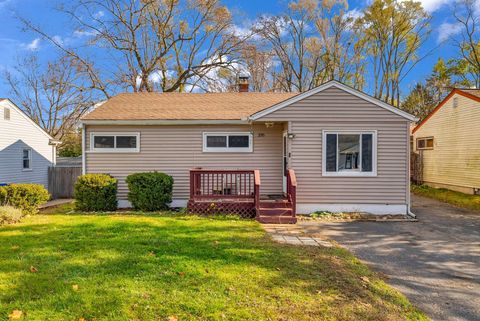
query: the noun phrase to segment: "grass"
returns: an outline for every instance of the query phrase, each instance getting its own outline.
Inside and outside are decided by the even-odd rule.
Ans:
[[[408,302],[406,298],[390,287],[347,251],[340,248],[325,248],[292,246],[273,243],[256,221],[226,217],[206,218],[171,213],[98,215],[78,214],[65,214],[71,209],[67,206],[62,209],[50,210],[48,214],[29,217],[19,224],[0,227],[0,321],[16,310],[23,311],[23,320],[299,320],[426,320],[425,316]]]
[[[435,199],[463,208],[471,210],[480,212],[480,195],[472,195],[454,191],[442,188],[439,189],[430,187],[426,185],[411,185],[411,191],[415,194]]]

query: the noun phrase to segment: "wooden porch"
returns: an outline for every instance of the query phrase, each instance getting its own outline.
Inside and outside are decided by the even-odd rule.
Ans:
[[[192,213],[206,214],[227,213],[232,213],[240,215],[243,217],[255,217],[258,222],[265,223],[275,223],[282,224],[289,223],[293,224],[297,222],[296,213],[296,189],[297,185],[294,171],[290,169],[286,171],[286,194],[275,196],[261,194],[261,175],[259,170],[212,170],[194,169],[190,171],[190,196],[188,204],[188,211]]]

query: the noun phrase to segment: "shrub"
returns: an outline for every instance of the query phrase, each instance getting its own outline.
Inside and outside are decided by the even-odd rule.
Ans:
[[[111,176],[106,174],[87,174],[79,177],[74,188],[75,206],[77,210],[88,211],[113,211],[117,209],[117,201],[116,197],[117,191],[117,180]]]
[[[137,173],[129,175],[126,179],[129,189],[128,198],[134,208],[138,210],[147,211],[153,211],[167,209],[172,200],[172,193],[174,181],[172,177],[166,174],[157,172],[147,172],[145,173]]]
[[[21,210],[16,208],[12,206],[0,206],[0,225],[7,224],[15,223],[19,222],[23,215]]]
[[[36,184],[11,184],[11,185],[0,187],[0,205],[9,205],[19,209],[22,211],[24,215],[32,215],[38,213],[39,206],[47,202],[51,198],[48,192],[42,185]]]

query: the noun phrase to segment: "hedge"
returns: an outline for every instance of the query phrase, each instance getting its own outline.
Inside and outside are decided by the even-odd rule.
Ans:
[[[23,215],[22,211],[12,206],[0,206],[0,225],[6,224],[10,224],[19,222]]]
[[[117,191],[117,179],[107,174],[87,174],[79,177],[74,188],[75,206],[77,210],[86,211],[113,211],[117,209],[117,201],[116,197]]]
[[[148,211],[152,211],[168,209],[168,204],[172,202],[172,193],[174,181],[172,177],[166,174],[154,171],[154,172],[137,173],[127,176],[126,180],[129,190],[128,199],[136,210]]]
[[[36,184],[10,184],[12,185],[4,186],[0,187],[0,205],[9,205],[19,209],[23,212],[24,215],[32,215],[38,213],[39,206],[47,202],[51,198],[48,192],[42,185]]]

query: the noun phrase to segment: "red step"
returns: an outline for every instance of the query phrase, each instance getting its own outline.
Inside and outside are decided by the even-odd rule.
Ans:
[[[294,224],[297,222],[297,218],[292,216],[257,216],[256,220],[261,223],[266,224]]]
[[[264,216],[293,216],[292,208],[291,207],[289,208],[260,208],[259,211],[259,215]]]
[[[282,200],[278,201],[260,201],[259,203],[259,207],[262,208],[292,208],[292,204],[287,200]]]

